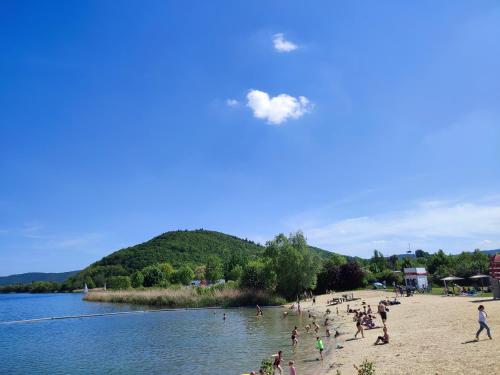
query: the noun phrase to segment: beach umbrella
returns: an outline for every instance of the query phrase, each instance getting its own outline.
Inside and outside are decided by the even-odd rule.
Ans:
[[[477,274],[479,275],[475,275],[468,278],[473,279],[481,279],[482,287],[483,290],[484,288],[484,278],[489,278],[489,276],[487,275],[481,274]]]
[[[453,276],[447,276],[449,277],[442,278],[441,281],[444,281],[445,289],[446,287],[446,282],[449,281],[463,280],[464,279],[459,277]],[[453,293],[454,291],[454,284],[453,286]]]

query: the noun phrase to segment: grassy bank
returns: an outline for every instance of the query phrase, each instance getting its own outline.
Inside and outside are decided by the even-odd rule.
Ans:
[[[180,308],[187,307],[191,308],[208,307],[231,307],[263,305],[280,305],[286,303],[284,299],[266,292],[248,289],[205,289],[187,287],[178,289],[155,289],[133,290],[101,291],[90,291],[83,299],[87,301],[102,302],[123,303],[173,308]]]

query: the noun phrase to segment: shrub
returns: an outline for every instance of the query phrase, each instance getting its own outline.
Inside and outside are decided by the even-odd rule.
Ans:
[[[273,374],[273,362],[268,358],[264,358],[261,363],[261,368],[266,375],[270,375]]]
[[[375,368],[374,363],[369,361],[365,359],[362,364],[358,367],[359,366],[354,365],[354,368],[357,370],[357,374],[360,375],[375,375]]]
[[[158,285],[164,280],[165,280],[165,275],[163,271],[157,266],[147,266],[149,267],[145,267],[142,271],[144,278],[144,280],[143,285],[146,287],[150,287]]]
[[[176,283],[179,283],[185,285],[190,285],[191,281],[194,279],[195,275],[193,271],[189,266],[185,265],[183,265],[175,272],[175,276],[174,279]]]
[[[132,287],[137,288],[139,288],[143,286],[144,282],[144,276],[141,271],[137,271],[131,275],[131,283]]]
[[[110,278],[109,277],[108,284],[109,288],[114,289],[129,289],[131,286],[131,282],[130,277],[126,276],[114,276]]]

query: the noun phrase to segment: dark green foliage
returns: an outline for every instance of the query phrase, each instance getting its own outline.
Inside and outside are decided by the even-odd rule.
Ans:
[[[134,288],[139,288],[143,286],[144,284],[144,276],[142,272],[140,271],[135,271],[131,276],[131,286]]]
[[[358,262],[353,260],[339,266],[330,260],[330,261],[325,262],[322,269],[318,275],[318,284],[316,290],[317,293],[324,293],[328,290],[332,290],[339,291],[356,289],[365,286],[365,274]]]
[[[87,285],[88,288],[91,289],[95,288],[96,286],[92,278],[93,277],[87,276],[86,276],[84,280],[84,281]]]
[[[18,284],[6,285],[0,286],[0,293],[51,293],[53,292],[64,291],[63,283],[57,282],[38,281],[30,284]]]
[[[241,265],[237,265],[228,273],[227,278],[229,280],[236,281],[236,282],[241,280],[243,273],[243,268]]]
[[[212,256],[208,257],[207,262],[205,266],[205,277],[208,282],[213,283],[220,279],[224,277],[222,263],[220,258],[212,255]]]
[[[193,264],[197,265],[205,263],[210,255],[215,255],[222,259],[227,257],[229,253],[243,253],[250,257],[254,257],[262,253],[263,248],[251,241],[246,241],[236,237],[213,231],[199,230],[193,231],[174,231],[165,233],[146,242],[135,246],[117,251],[94,264],[106,266],[119,264],[128,269],[139,270],[149,265],[167,262],[171,263],[176,268],[184,264]]]
[[[305,238],[300,231],[287,237],[282,234],[276,236],[274,240],[270,241],[266,244],[265,256],[267,257],[272,269],[277,277],[276,291],[285,297],[290,299],[294,299],[305,290],[311,290],[315,288],[316,284],[316,276],[321,266],[320,258],[308,248]]]
[[[265,262],[262,260],[255,260],[248,263],[243,270],[241,281],[241,285],[248,288],[272,291],[276,289],[277,278],[276,274],[271,265],[270,262]]]
[[[172,281],[179,284],[186,285],[190,285],[191,281],[193,280],[195,275],[193,271],[189,266],[185,265],[183,266],[182,266],[175,272],[174,277]]]
[[[159,266],[149,266],[147,267],[146,267],[141,271],[144,277],[144,280],[143,285],[146,287],[158,286],[163,282],[161,281],[166,281],[166,277],[162,270],[161,270]]]
[[[113,276],[109,278],[107,286],[111,289],[119,289],[117,290],[129,289],[131,286],[131,281],[130,277],[126,276]]]
[[[0,277],[0,285],[29,284],[36,281],[59,282],[61,283],[66,281],[69,277],[73,276],[80,271],[70,271],[72,272],[52,273],[39,273],[35,272],[31,273],[16,274],[8,276],[4,276]]]

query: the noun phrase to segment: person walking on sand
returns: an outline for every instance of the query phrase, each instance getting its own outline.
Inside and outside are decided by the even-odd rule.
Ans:
[[[274,359],[273,366],[273,375],[274,375],[277,369],[279,371],[279,375],[283,373],[283,370],[281,366],[281,361],[283,360],[282,355],[282,351],[280,350],[277,354],[273,355]]]
[[[478,322],[480,326],[480,327],[476,334],[476,341],[479,341],[479,336],[483,329],[486,329],[487,334],[490,340],[492,338],[489,326],[487,324],[486,317],[487,319],[487,314],[485,310],[483,304],[478,307],[479,314],[478,312]]]
[[[387,319],[387,311],[388,311],[385,304],[384,305],[383,301],[380,301],[379,305],[378,306],[378,312],[380,315],[383,323],[385,324],[385,323]]]
[[[356,321],[356,325],[357,331],[354,336],[356,339],[357,337],[358,333],[361,333],[363,339],[364,337],[364,330],[362,324],[362,313],[359,313],[357,316]]]
[[[295,326],[291,334],[292,343],[292,347],[293,346],[298,344],[298,328],[299,327]]]
[[[319,351],[320,356],[321,360],[323,360],[323,356],[322,353],[324,349],[324,345],[322,340],[321,340],[319,336],[318,336],[316,340],[316,349],[320,350]]]
[[[289,375],[296,375],[296,370],[294,366],[294,361],[289,361]]]

